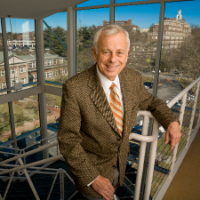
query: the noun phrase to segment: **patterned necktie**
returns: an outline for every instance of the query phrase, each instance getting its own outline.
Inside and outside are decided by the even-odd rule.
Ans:
[[[112,83],[111,87],[110,85],[110,104],[113,114],[114,115],[117,126],[118,129],[120,134],[122,134],[123,128],[123,117],[122,106],[118,95],[116,91],[116,88],[115,83]]]

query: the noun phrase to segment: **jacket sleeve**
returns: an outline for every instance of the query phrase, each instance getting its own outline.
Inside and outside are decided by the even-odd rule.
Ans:
[[[80,133],[82,119],[78,101],[78,97],[76,97],[76,93],[75,88],[70,87],[66,82],[63,86],[63,93],[61,105],[61,113],[59,126],[58,137],[59,146],[60,150],[70,169],[70,170],[75,177],[75,182],[77,181],[81,186],[86,186],[96,178],[99,174],[97,170],[89,159],[88,155],[84,150],[81,144],[82,140],[81,131]]]
[[[156,96],[154,96],[148,92],[144,86],[143,79],[142,81],[142,77],[139,73],[139,81],[138,79],[139,85],[139,93],[138,91],[139,97],[139,106],[141,110],[146,110],[150,111],[162,126],[166,129],[168,129],[167,128],[171,122],[176,121],[178,121],[176,117],[169,107],[164,103],[162,99],[160,99]]]

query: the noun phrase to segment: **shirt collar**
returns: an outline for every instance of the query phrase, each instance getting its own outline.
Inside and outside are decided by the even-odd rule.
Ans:
[[[109,89],[112,83],[114,82],[118,90],[120,91],[120,85],[119,76],[117,75],[114,81],[111,81],[102,74],[99,70],[97,64],[96,65],[97,73],[100,80],[102,86],[105,90]]]

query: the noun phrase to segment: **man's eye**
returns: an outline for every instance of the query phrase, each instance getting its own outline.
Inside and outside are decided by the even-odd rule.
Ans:
[[[118,52],[119,55],[124,54],[122,52]]]

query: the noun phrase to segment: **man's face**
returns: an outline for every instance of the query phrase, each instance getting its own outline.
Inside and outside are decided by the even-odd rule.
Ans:
[[[97,55],[94,47],[92,48],[93,54],[95,61],[97,61],[98,68],[101,73],[111,81],[115,81],[114,80],[118,74],[122,71],[126,64],[128,56],[128,43],[125,35],[123,32],[119,32],[119,33],[107,36],[103,36],[103,34],[101,34],[97,43],[98,53]]]

